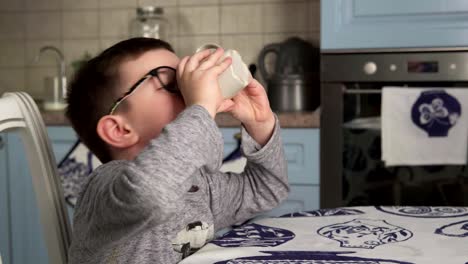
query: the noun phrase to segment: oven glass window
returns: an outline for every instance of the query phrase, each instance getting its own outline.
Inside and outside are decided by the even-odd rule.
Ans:
[[[343,144],[342,167],[343,205],[348,206],[371,205],[429,205],[433,206],[437,205],[464,206],[468,205],[468,171],[465,166],[406,166],[386,167],[381,158],[381,133],[380,122],[381,94],[377,93],[343,93],[343,121],[342,128]],[[412,84],[402,84],[398,83],[386,84],[347,84],[347,89],[378,90],[387,85],[396,86],[411,85],[420,87],[429,85],[424,83]],[[428,64],[420,67],[429,67],[422,70],[428,72],[437,70],[437,65]],[[417,71],[421,69],[411,69]]]

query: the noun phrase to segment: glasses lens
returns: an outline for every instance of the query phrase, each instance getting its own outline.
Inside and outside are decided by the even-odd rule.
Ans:
[[[163,87],[170,92],[174,92],[172,93],[178,92],[178,89],[176,79],[175,70],[171,68],[159,68],[157,72],[157,76]]]

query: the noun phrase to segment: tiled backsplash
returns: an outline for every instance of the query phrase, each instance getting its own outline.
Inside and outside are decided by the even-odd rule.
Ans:
[[[68,75],[72,74],[71,62],[80,58],[87,52],[94,55],[118,41],[128,37],[128,25],[135,16],[137,6],[148,5],[164,6],[165,15],[170,22],[170,41],[179,56],[188,55],[203,43],[210,42],[218,43],[224,47],[237,49],[247,63],[256,63],[258,54],[264,45],[282,41],[290,36],[299,36],[319,45],[320,0],[163,0],[0,0],[0,93],[7,91],[24,90],[36,97],[44,97],[44,77],[56,75],[55,58],[46,52],[38,63],[34,59],[41,46],[53,45],[64,51]]]

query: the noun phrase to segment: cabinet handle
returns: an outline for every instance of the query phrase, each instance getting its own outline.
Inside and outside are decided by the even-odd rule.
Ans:
[[[3,149],[4,145],[3,137],[0,135],[0,149]]]

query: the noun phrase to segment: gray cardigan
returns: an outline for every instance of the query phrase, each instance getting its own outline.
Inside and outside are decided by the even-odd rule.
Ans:
[[[176,263],[211,239],[217,230],[248,219],[260,212],[272,209],[288,196],[289,189],[286,163],[280,137],[280,130],[277,117],[273,135],[264,147],[259,146],[243,128],[242,131],[242,151],[248,162],[242,174],[220,172],[223,150],[223,141],[219,128],[202,106],[191,106],[183,111],[176,119],[165,127],[159,137],[155,138],[133,161],[115,160],[102,165],[93,172],[81,193],[74,214],[73,237],[69,254],[71,263]]]

